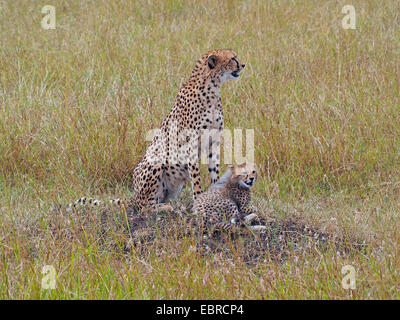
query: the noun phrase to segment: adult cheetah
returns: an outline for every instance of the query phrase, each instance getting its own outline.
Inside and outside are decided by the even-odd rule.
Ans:
[[[175,104],[162,123],[160,128],[148,147],[144,156],[133,172],[133,196],[130,200],[135,202],[141,211],[148,209],[150,212],[164,210],[171,210],[171,206],[167,202],[179,195],[187,180],[191,180],[194,199],[201,193],[199,161],[201,152],[208,148],[208,170],[210,174],[211,183],[215,183],[219,177],[219,149],[224,123],[220,91],[222,84],[230,79],[239,79],[240,73],[245,66],[238,58],[236,53],[231,50],[211,50],[204,55],[197,62],[188,81],[184,83],[177,95]]]
[[[163,121],[160,128],[155,135],[147,149],[144,156],[133,171],[133,194],[131,198],[122,200],[118,199],[110,201],[119,206],[136,207],[142,212],[169,211],[173,209],[168,202],[179,195],[187,180],[191,180],[194,199],[202,193],[200,179],[199,159],[202,153],[207,152],[208,167],[211,183],[215,183],[219,177],[220,144],[224,122],[220,91],[222,84],[231,79],[238,79],[245,65],[240,62],[235,52],[231,50],[212,50],[203,55],[197,62],[188,81],[184,83],[177,95],[175,104],[170,112]],[[99,200],[84,197],[69,205],[69,207],[89,204],[95,206],[102,204]]]

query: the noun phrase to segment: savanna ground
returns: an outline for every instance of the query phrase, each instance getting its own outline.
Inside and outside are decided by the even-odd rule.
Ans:
[[[400,187],[400,62],[400,3],[396,1],[86,1],[21,1],[0,1],[0,299],[7,299],[198,299],[271,299],[301,298],[310,299],[375,299],[400,297],[399,191]],[[170,109],[180,85],[187,79],[198,57],[213,48],[233,48],[246,66],[240,81],[225,83],[222,92],[226,128],[255,129],[255,157],[261,173],[254,189],[254,201],[269,232],[263,235],[245,234],[233,238],[221,234],[216,243],[205,245],[203,235],[189,236],[179,230],[190,214],[178,208],[176,215],[151,217],[135,231],[152,229],[141,241],[133,243],[122,214],[108,224],[105,233],[97,216],[72,215],[65,217],[49,210],[53,205],[67,203],[83,195],[105,198],[129,196],[131,171],[145,152],[147,131],[157,127]],[[324,244],[307,242],[305,226],[346,242],[345,251],[328,241]],[[56,6],[56,30],[43,30],[40,24],[42,7],[47,4]],[[356,30],[344,30],[341,25],[342,6],[353,3],[356,10]],[[42,267],[51,264],[57,272],[57,289],[41,290]],[[345,265],[353,265],[356,272],[356,290],[342,289],[342,269]],[[174,206],[190,205],[190,185]],[[362,249],[352,245],[352,240],[364,242]],[[208,185],[206,169],[203,165],[204,187]],[[292,241],[290,234],[297,234],[301,241]]]

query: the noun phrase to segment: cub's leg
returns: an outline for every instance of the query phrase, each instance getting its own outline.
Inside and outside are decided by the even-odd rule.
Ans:
[[[259,217],[255,214],[253,213],[251,214],[250,214],[244,217],[244,220],[246,224],[248,224],[255,219]]]
[[[254,226],[249,226],[250,229],[256,232],[261,232],[267,229],[267,227],[265,226],[260,225],[256,225]]]

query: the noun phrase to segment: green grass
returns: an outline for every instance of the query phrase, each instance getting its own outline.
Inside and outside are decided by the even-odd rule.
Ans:
[[[280,298],[399,298],[398,283],[400,212],[400,71],[399,56],[400,38],[399,1],[354,1],[357,20],[356,30],[343,30],[341,9],[348,1],[137,1],[51,1],[57,11],[57,30],[43,30],[40,26],[42,1],[0,1],[0,197],[0,298],[106,299]],[[213,48],[233,48],[246,66],[240,81],[225,83],[222,93],[226,129],[246,128],[255,130],[256,160],[261,174],[254,191],[263,216],[280,217],[302,216],[311,225],[365,239],[369,244],[367,251],[338,256],[334,251],[295,252],[283,262],[268,257],[251,267],[238,257],[233,261],[224,256],[201,256],[190,248],[192,239],[168,237],[169,242],[144,248],[144,253],[106,250],[96,241],[95,225],[89,225],[86,239],[56,241],[49,232],[50,208],[54,203],[66,203],[82,195],[102,197],[129,195],[131,173],[146,149],[145,132],[158,126],[171,108],[177,92],[202,54]],[[57,290],[41,291],[42,265],[52,264],[58,272]],[[357,289],[352,291],[341,289],[341,266],[352,263],[357,271]],[[124,234],[117,232],[112,236],[122,241]],[[156,255],[160,247],[166,254]],[[30,230],[32,224],[41,228]]]

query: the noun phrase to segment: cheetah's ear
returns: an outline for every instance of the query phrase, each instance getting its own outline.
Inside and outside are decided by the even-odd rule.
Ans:
[[[216,67],[218,60],[216,56],[214,55],[210,55],[207,60],[207,63],[210,69],[212,69]]]

